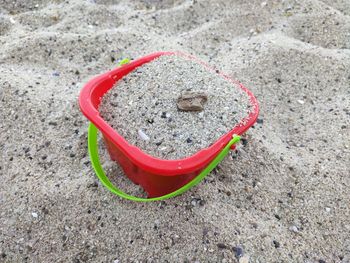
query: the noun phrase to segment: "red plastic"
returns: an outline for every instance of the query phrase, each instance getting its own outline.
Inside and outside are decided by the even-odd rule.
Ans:
[[[240,83],[221,73],[216,73],[215,69],[210,67],[205,63],[190,55],[180,52],[157,52],[133,61],[106,73],[92,79],[85,85],[80,94],[79,100],[81,111],[102,133],[110,155],[111,159],[117,161],[123,169],[126,175],[136,184],[140,184],[147,193],[149,197],[156,197],[161,196],[176,190],[186,184],[196,176],[208,165],[230,140],[233,134],[240,135],[253,125],[258,116],[259,110],[258,104],[256,99],[252,93]],[[98,112],[98,107],[102,97],[115,83],[118,80],[133,70],[137,67],[154,59],[162,55],[176,55],[191,59],[204,65],[208,70],[208,74],[219,74],[226,79],[239,87],[248,94],[252,106],[249,115],[238,124],[229,132],[220,138],[208,148],[202,150],[187,158],[176,160],[165,160],[153,157],[143,152],[138,148],[130,144],[116,131],[106,122],[102,119]]]

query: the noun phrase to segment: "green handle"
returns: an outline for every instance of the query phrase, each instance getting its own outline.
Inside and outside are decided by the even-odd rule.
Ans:
[[[143,198],[137,197],[127,194],[112,184],[106,175],[100,163],[99,158],[97,140],[97,136],[98,130],[91,122],[88,129],[88,146],[91,162],[96,174],[102,183],[108,190],[117,195],[123,198],[134,201],[143,202],[158,201],[163,200],[180,195],[192,187],[196,185],[216,167],[224,158],[228,153],[232,145],[240,141],[240,136],[234,134],[233,137],[229,142],[223,149],[205,169],[196,177],[191,181],[185,185],[175,191],[165,195],[159,197],[149,198]]]

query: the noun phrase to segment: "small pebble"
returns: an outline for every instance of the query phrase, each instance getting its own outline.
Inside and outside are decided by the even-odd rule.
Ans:
[[[206,202],[202,199],[200,198],[193,198],[191,202],[191,205],[194,206],[200,205],[201,206],[205,205]]]
[[[237,259],[243,256],[244,252],[242,247],[238,246],[234,247],[233,246],[233,250]]]
[[[289,229],[291,232],[298,233],[299,232],[298,228],[294,225],[292,226],[290,226]]]
[[[149,141],[150,139],[141,129],[137,131],[139,132],[138,133],[142,140]]]
[[[302,105],[305,103],[303,100],[297,100],[298,103]]]
[[[32,212],[32,217],[34,218],[38,218],[38,214],[36,212]]]
[[[325,209],[326,212],[330,212],[331,210],[331,208],[327,207]]]
[[[177,100],[177,106],[179,110],[186,111],[203,111],[204,104],[207,102],[208,98],[206,94],[202,92],[184,92]]]
[[[239,263],[249,263],[249,257],[247,256],[243,256],[239,259]]]

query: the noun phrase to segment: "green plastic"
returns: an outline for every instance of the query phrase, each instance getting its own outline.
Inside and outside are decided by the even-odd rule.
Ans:
[[[123,198],[134,201],[143,202],[159,201],[171,198],[179,195],[190,189],[192,187],[196,185],[216,167],[224,158],[229,152],[232,145],[233,145],[240,141],[240,136],[234,134],[233,137],[229,142],[223,149],[205,169],[196,177],[191,181],[185,185],[175,191],[165,195],[159,197],[151,198],[142,198],[134,196],[127,194],[112,184],[106,175],[100,163],[99,158],[97,139],[98,135],[98,130],[91,122],[88,129],[88,146],[91,162],[96,174],[102,183],[108,190],[117,195]]]
[[[119,62],[119,66],[126,64],[130,62],[130,59],[129,58],[125,58],[123,59]]]

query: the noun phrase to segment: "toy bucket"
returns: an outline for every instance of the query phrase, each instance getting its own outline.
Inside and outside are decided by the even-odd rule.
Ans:
[[[215,167],[235,145],[239,140],[239,136],[255,123],[258,116],[259,109],[257,101],[253,94],[240,83],[217,71],[201,61],[190,55],[180,52],[157,52],[133,61],[92,79],[84,86],[80,94],[79,101],[81,110],[91,123],[89,129],[89,150],[92,163],[97,175],[105,186],[114,193],[125,198],[138,201],[143,201],[162,200],[182,193],[197,183]],[[141,65],[147,63],[162,55],[173,55],[182,56],[187,59],[191,59],[204,65],[208,70],[208,74],[219,74],[224,78],[241,88],[250,98],[251,108],[250,113],[243,119],[229,132],[221,137],[209,147],[201,150],[189,157],[177,160],[167,160],[156,158],[145,153],[135,146],[130,144],[99,115],[98,108],[102,97],[108,90],[112,88],[117,81]],[[98,158],[97,145],[97,133],[98,129],[102,134],[111,159],[119,163],[127,177],[131,179],[135,184],[139,184],[147,193],[149,198],[138,198],[126,194],[113,185],[104,173]]]

